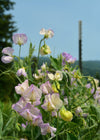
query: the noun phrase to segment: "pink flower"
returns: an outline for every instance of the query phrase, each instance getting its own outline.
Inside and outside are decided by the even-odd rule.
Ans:
[[[20,45],[20,46],[25,44],[27,42],[27,38],[26,34],[14,34],[12,38],[14,43]]]
[[[40,103],[40,99],[42,95],[42,92],[39,88],[32,84],[29,88],[27,94],[23,94],[23,97],[27,100],[31,101],[34,105],[39,105]]]
[[[13,54],[14,51],[15,50],[10,47],[5,47],[7,48],[3,48],[2,53],[8,55],[12,56],[11,55]]]
[[[74,58],[69,54],[65,52],[62,53],[63,60],[62,65],[65,65],[67,61],[67,63],[74,63],[76,60],[76,58]]]
[[[52,89],[52,87],[49,81],[47,81],[47,82],[41,85],[40,88],[44,94],[48,94],[53,92]]]
[[[29,103],[27,103],[25,107],[20,114],[22,116],[26,119],[26,120],[31,121],[34,126],[39,126],[42,122],[43,124],[42,116],[39,109],[35,107],[33,107],[35,106]]]
[[[5,47],[7,48],[3,48],[2,53],[6,55],[1,57],[1,61],[6,64],[7,63],[9,63],[13,61],[13,56],[12,55],[14,51],[15,50],[10,47]]]
[[[51,133],[51,136],[54,137],[54,132],[56,132],[56,128],[52,127],[51,127],[49,123],[44,123],[40,125],[42,135],[46,135],[47,133]]]
[[[11,56],[2,56],[1,59],[2,62],[6,64],[12,62],[13,61],[13,57]]]
[[[23,109],[23,107],[24,109],[27,103],[23,97],[21,97],[19,101],[15,104],[11,105],[13,106],[11,107],[19,113],[21,113]]]
[[[29,89],[28,80],[26,80],[21,84],[17,84],[19,85],[15,87],[15,90],[17,94],[24,95],[22,94],[26,95],[24,94],[28,92],[27,90]]]
[[[86,86],[86,88],[90,88],[91,86],[91,84],[89,82]]]
[[[25,68],[23,68],[25,67],[21,68],[17,71],[16,75],[17,73],[17,77],[18,76],[24,75],[22,76],[27,77],[27,73],[25,72]]]

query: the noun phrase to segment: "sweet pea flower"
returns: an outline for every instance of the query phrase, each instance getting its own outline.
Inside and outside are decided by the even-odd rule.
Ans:
[[[90,88],[91,86],[91,84],[89,82],[86,86],[86,88]]]
[[[97,100],[97,101],[100,105],[100,87],[97,87],[96,93],[94,95],[94,99]]]
[[[28,80],[25,80],[22,84],[18,84],[18,86],[15,86],[15,90],[17,94],[19,94],[23,96],[23,94],[27,93],[28,91],[27,90],[29,89],[29,84],[28,84]],[[27,92],[26,92],[27,91]]]
[[[59,113],[60,117],[65,121],[71,121],[73,117],[73,115],[70,111],[66,110],[67,109],[63,106],[60,110]]]
[[[68,99],[66,95],[64,98],[64,105],[68,105]]]
[[[41,91],[45,94],[48,94],[53,92],[52,89],[52,87],[49,81],[46,82],[40,86]]]
[[[54,132],[56,132],[56,128],[52,127],[51,127],[49,123],[44,123],[40,125],[42,135],[46,135],[47,133],[51,133],[51,136],[54,137]]]
[[[55,80],[60,81],[62,80],[63,76],[62,72],[60,71],[56,71],[55,76]]]
[[[12,38],[14,43],[20,45],[20,46],[25,44],[27,42],[27,38],[26,34],[14,34]]]
[[[27,73],[25,72],[25,68],[23,68],[25,67],[21,68],[17,71],[16,75],[17,73],[17,77],[18,76],[24,75],[22,76],[27,77]]]
[[[52,38],[54,35],[54,33],[51,29],[45,30],[43,27],[40,31],[40,35],[44,35],[45,38]]]
[[[32,84],[29,88],[27,93],[25,94],[23,94],[23,96],[27,101],[31,101],[34,105],[39,105],[40,103],[40,99],[42,95],[42,92],[39,88]]]
[[[2,62],[6,64],[12,62],[13,61],[13,57],[9,56],[2,56],[1,59]]]
[[[41,66],[42,71],[45,71],[46,69],[46,64],[42,63],[44,64]]]
[[[42,122],[43,124],[43,121],[41,115],[36,116],[36,115],[33,114],[33,111],[32,113],[30,109],[26,109],[21,113],[19,114],[24,117],[26,120],[31,121],[34,126],[39,126]],[[33,107],[33,109],[34,109],[34,108]]]
[[[41,69],[39,69],[38,72],[38,74],[34,73],[36,74],[33,74],[33,77],[37,80],[39,80],[43,78],[44,77],[44,73],[41,72]]]
[[[40,106],[45,110],[48,111],[52,111],[60,109],[62,107],[63,103],[59,96],[59,94],[55,93],[51,95],[50,94],[46,95],[45,96],[44,104]]]
[[[67,61],[69,63],[74,63],[76,59],[77,58],[74,58],[69,54],[65,52],[62,53],[63,60],[62,65],[65,65]]]
[[[6,64],[12,62],[13,60],[13,56],[12,55],[14,51],[15,50],[10,47],[5,47],[7,48],[3,48],[2,53],[6,56],[2,56],[1,59],[1,61]]]
[[[26,120],[31,121],[34,126],[39,126],[42,122],[43,124],[42,116],[39,109],[35,107],[33,107],[35,106],[30,103],[27,103],[25,99],[22,97],[21,97],[19,101],[15,104],[12,105],[12,108],[17,111],[20,115],[24,117]],[[24,126],[25,128],[25,125]]]
[[[79,116],[83,114],[83,109],[82,111],[81,107],[77,107],[75,111],[75,113],[78,117]]]
[[[35,116],[35,114],[33,120],[32,124],[35,126],[41,126],[39,125],[43,124],[42,116],[41,115]]]
[[[44,44],[40,49],[40,54],[43,55],[41,56],[46,55],[51,53],[50,47],[48,45]]]
[[[39,126],[42,122],[43,124],[42,116],[39,109],[35,107],[33,107],[35,106],[30,103],[27,103],[25,107],[20,114],[22,116],[26,119],[26,120],[31,121],[34,126]]]
[[[23,124],[20,125],[24,128],[26,128],[28,124],[21,123]]]
[[[35,116],[31,113],[29,109],[26,109],[19,114],[24,117],[26,120],[31,121],[32,121],[32,120],[34,117]]]
[[[18,113],[21,113],[23,109],[23,107],[24,109],[27,103],[23,97],[21,97],[19,101],[15,104],[12,105],[12,109],[16,110]]]
[[[99,80],[94,78],[94,81],[96,85],[97,88],[99,84]]]
[[[61,81],[63,79],[63,75],[61,71],[56,71],[56,73],[55,74],[49,73],[48,74],[49,79],[52,80]]]
[[[14,50],[14,49],[10,47],[5,47],[7,48],[3,48],[2,53],[10,56],[13,54]]]

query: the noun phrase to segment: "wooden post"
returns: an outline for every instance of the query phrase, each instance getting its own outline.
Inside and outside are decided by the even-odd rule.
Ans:
[[[80,71],[82,74],[82,21],[79,21],[79,65]]]

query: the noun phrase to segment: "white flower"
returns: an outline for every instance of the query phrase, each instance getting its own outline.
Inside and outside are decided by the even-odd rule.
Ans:
[[[98,88],[99,82],[99,80],[94,78],[95,83]]]
[[[42,36],[43,34],[45,38],[52,38],[54,35],[54,33],[51,29],[45,30],[43,27],[40,31],[40,33]]]
[[[41,66],[42,71],[45,71],[46,69],[46,64],[42,63],[44,64]]]
[[[62,72],[60,71],[56,71],[55,76],[55,80],[60,81],[62,80],[63,76]]]
[[[49,79],[59,81],[61,81],[63,77],[63,75],[61,71],[56,71],[56,73],[55,74],[49,73],[48,74]]]

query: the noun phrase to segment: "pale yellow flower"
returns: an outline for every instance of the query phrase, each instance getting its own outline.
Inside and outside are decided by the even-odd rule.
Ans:
[[[46,64],[42,63],[44,64],[41,66],[42,71],[45,71],[46,69]]]
[[[40,31],[40,33],[42,36],[43,34],[45,38],[52,38],[54,35],[54,33],[51,29],[45,30],[43,27]]]
[[[60,99],[59,94],[55,93],[51,95],[50,94],[45,96],[44,105],[43,103],[42,108],[46,110],[47,111],[51,111],[59,109],[63,106],[63,101]]]
[[[94,78],[94,80],[97,88],[99,85],[99,80]]]
[[[56,71],[56,73],[55,74],[49,73],[48,74],[49,79],[52,80],[61,81],[63,77],[63,75],[61,71]]]

